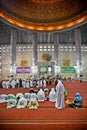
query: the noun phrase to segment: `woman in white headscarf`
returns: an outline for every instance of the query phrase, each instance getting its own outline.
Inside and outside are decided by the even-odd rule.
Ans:
[[[51,90],[49,94],[49,101],[54,102],[56,101],[56,93],[54,88],[51,88]]]
[[[37,94],[37,97],[38,101],[44,101],[45,99],[45,94],[43,90],[41,89],[40,89]]]
[[[23,97],[21,97],[18,101],[17,108],[25,108],[27,105],[27,99],[26,99]]]
[[[65,108],[64,97],[64,93],[65,89],[63,83],[59,80],[58,79],[58,83],[56,87],[56,91],[57,97],[56,98],[55,107],[58,109],[64,109]]]

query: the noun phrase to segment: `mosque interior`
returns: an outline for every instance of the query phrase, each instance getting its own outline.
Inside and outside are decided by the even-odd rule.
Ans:
[[[50,75],[55,75],[59,74],[63,77],[67,77],[71,76],[73,78],[79,77],[82,75],[86,80],[87,78],[87,65],[86,67],[87,59],[87,1],[85,0],[65,0],[30,0],[0,0],[0,78],[3,79],[8,79],[8,75],[16,75],[17,77],[21,77],[25,78],[33,74],[33,76]],[[25,70],[23,73],[23,70],[25,66]]]

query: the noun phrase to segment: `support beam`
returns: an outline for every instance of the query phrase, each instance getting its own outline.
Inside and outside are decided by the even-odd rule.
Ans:
[[[16,30],[11,30],[11,36],[10,49],[10,75],[14,76],[12,77],[15,78],[16,70],[16,47],[17,39],[17,35]]]
[[[80,28],[76,28],[78,29],[75,29],[75,39],[76,53],[76,58],[77,72],[77,78],[79,79],[82,74],[82,62],[81,49],[81,35]]]
[[[54,36],[54,68],[55,76],[59,75],[58,76],[61,74],[60,73],[60,62],[59,49],[59,37],[58,33],[54,33],[53,38]]]
[[[32,46],[32,74],[33,78],[37,78],[38,74],[38,67],[37,62],[38,58],[37,45],[37,33],[33,33]]]

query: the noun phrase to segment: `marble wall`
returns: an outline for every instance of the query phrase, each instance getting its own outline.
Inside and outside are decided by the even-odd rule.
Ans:
[[[16,66],[14,67],[21,66],[21,61],[24,60],[25,60],[29,63],[26,65],[30,66],[30,73],[28,74],[16,74],[16,77],[21,78],[19,77],[23,78],[27,78],[30,75],[32,75],[32,46],[30,50],[29,51],[27,46],[25,50],[18,50],[17,48],[16,53]],[[2,50],[1,56],[2,54],[1,65],[2,65],[1,70],[1,79],[6,79],[6,80],[8,79],[8,75],[10,75],[10,51],[4,51]],[[54,52],[53,50],[47,51],[42,51],[38,50],[38,65],[43,65],[45,64],[50,65],[54,67]],[[64,66],[63,65],[64,60],[70,61],[70,66],[76,66],[76,52],[74,51],[63,51],[65,50],[61,51],[60,49],[60,66]],[[86,79],[87,79],[87,51],[82,51],[82,62],[83,74],[83,78]],[[69,77],[71,76],[72,78],[76,78],[76,73],[61,73],[61,76],[64,77]],[[44,54],[50,54],[52,57],[50,61],[47,61],[42,58],[43,53]]]

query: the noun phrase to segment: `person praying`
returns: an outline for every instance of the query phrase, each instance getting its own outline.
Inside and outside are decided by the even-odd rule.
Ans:
[[[54,102],[56,101],[56,93],[54,88],[51,88],[51,91],[49,93],[49,97],[48,95],[49,101]]]
[[[41,89],[40,89],[37,94],[37,97],[38,101],[45,101],[45,94],[43,90]]]

